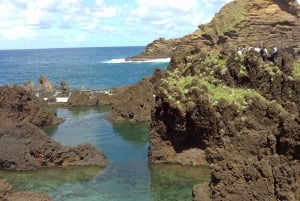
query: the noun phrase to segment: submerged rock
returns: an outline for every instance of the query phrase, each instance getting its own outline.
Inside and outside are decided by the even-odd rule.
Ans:
[[[4,201],[52,201],[52,200],[48,195],[44,194],[29,192],[30,191],[22,192],[16,192],[10,184],[6,180],[0,179],[0,199]]]

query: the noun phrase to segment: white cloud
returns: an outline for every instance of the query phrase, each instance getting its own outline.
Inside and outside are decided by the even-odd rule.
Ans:
[[[196,30],[198,25],[204,21],[207,10],[201,9],[202,4],[197,0],[166,0],[162,1],[154,0],[151,1],[147,0],[136,0],[137,5],[138,3],[138,8],[131,11],[130,16],[127,17],[126,22],[128,25],[133,27],[137,26],[149,26],[147,31],[156,30],[156,33],[162,36],[171,37],[178,37],[193,31]]]
[[[9,40],[15,40],[25,38],[31,38],[35,37],[35,33],[30,29],[26,27],[22,26],[16,26],[18,27],[14,27],[6,29],[0,30],[0,32],[3,36]]]
[[[116,11],[117,9],[111,6],[107,6],[102,0],[96,0],[96,2],[89,4],[84,0],[7,0],[2,0],[0,3],[0,32],[2,36],[8,39],[28,38],[38,36],[39,32],[39,29],[48,29],[60,27],[61,28],[71,28],[81,30],[86,30],[90,31],[98,29],[103,25],[100,23],[102,19],[110,18],[116,15]],[[21,30],[21,26],[23,30],[19,33],[15,33],[12,37],[8,34],[12,30]]]

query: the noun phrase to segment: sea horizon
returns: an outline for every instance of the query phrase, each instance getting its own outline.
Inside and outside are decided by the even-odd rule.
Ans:
[[[14,48],[10,49],[1,49],[0,47],[0,51],[6,51],[29,50],[41,50],[58,49],[79,49],[96,48],[124,48],[129,47],[136,48],[134,47],[140,48],[148,46],[146,45],[130,45],[124,46],[126,45],[115,46],[111,45],[113,46],[88,46],[84,47],[86,46],[78,47],[46,47],[42,48],[44,47],[38,48],[20,48],[12,49]]]
[[[125,58],[137,55],[144,50],[144,46],[123,46],[121,47],[114,46],[110,47],[82,47],[74,48],[70,47],[66,48],[25,49],[9,50],[0,50],[0,75],[2,79],[0,81],[0,86],[11,84],[21,85],[28,81],[33,81],[36,86],[40,77],[44,76],[57,87],[63,79],[73,89],[80,89],[83,87],[87,89],[108,89],[125,85],[133,84],[139,81],[144,77],[152,75],[156,68],[166,69],[169,59],[161,59],[143,62],[134,62],[126,61]]]

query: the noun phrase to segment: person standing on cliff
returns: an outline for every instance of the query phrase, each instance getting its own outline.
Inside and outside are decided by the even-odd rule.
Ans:
[[[267,47],[262,47],[260,51],[262,59],[264,60],[262,61],[267,61],[268,53],[267,49],[265,48]]]
[[[274,64],[276,64],[278,55],[278,50],[276,46],[274,46],[272,54],[272,59]]]

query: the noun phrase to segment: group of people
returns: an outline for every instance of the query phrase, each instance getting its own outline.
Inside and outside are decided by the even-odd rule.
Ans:
[[[268,57],[268,52],[266,47],[262,47],[261,49],[260,47],[260,53],[263,60],[263,61],[267,61]],[[271,56],[272,60],[274,64],[277,62],[278,54],[278,50],[276,46],[274,46],[273,49]]]
[[[261,47],[259,48],[257,47],[253,49],[258,52],[259,52],[263,61],[267,61],[269,56],[268,53],[268,51],[266,47]],[[271,56],[272,60],[274,64],[277,62],[278,54],[278,50],[276,46],[274,46],[273,49]],[[238,54],[241,55],[243,54],[243,49],[239,47],[237,51]],[[248,51],[249,51],[254,48],[250,47],[249,46]]]

